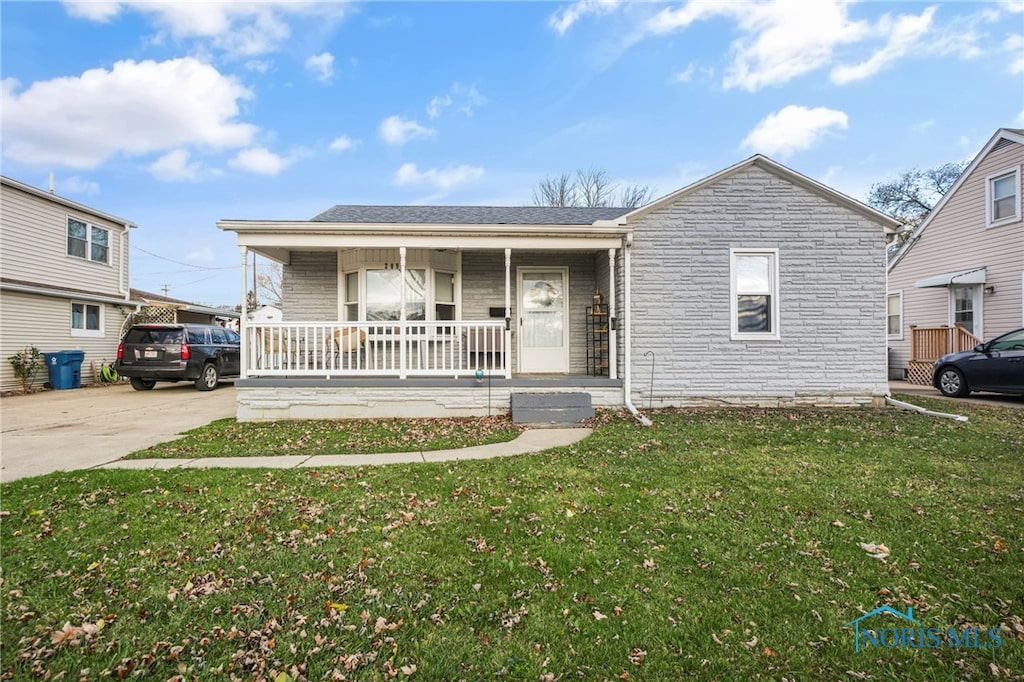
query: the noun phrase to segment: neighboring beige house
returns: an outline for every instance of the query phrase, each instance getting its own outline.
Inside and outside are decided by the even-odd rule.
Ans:
[[[282,321],[256,321],[242,315],[243,371],[236,384],[239,420],[480,414],[522,406],[570,411],[583,406],[758,405],[851,405],[877,403],[888,393],[885,365],[885,236],[899,226],[892,218],[759,154],[637,209],[456,206],[336,206],[307,221],[222,220],[217,227],[236,233],[245,259],[249,250],[283,264]]]
[[[978,343],[1024,326],[1024,210],[1022,206],[1022,167],[1024,163],[1024,129],[1001,129],[996,132],[888,265],[887,325],[891,376],[906,377],[916,383],[929,383],[933,361],[945,353],[969,349]]]
[[[81,350],[86,353],[81,375],[83,384],[91,382],[94,376],[89,367],[115,360],[122,321],[137,307],[130,301],[129,278],[129,253],[130,229],[137,227],[134,223],[6,177],[0,177],[0,361],[0,391],[19,388],[7,358],[25,347],[35,346],[41,351]],[[37,384],[47,381],[45,368]]]

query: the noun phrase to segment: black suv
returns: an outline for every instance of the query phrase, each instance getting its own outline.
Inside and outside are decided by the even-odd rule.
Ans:
[[[171,381],[192,380],[200,391],[213,390],[221,377],[239,376],[240,370],[240,336],[232,330],[216,325],[186,324],[141,324],[130,327],[117,349],[117,370],[120,376],[129,377],[132,387],[139,391],[152,389],[157,381]]]

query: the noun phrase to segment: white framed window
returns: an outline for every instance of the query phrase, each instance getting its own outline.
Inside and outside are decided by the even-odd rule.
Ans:
[[[1021,220],[1021,192],[1020,167],[987,176],[986,181],[986,226],[990,227],[1015,222]]]
[[[73,257],[80,258],[103,264],[109,264],[110,250],[110,230],[67,216],[67,254]]]
[[[950,285],[949,290],[949,325],[960,325],[979,338],[983,338],[982,309],[983,299],[982,290],[984,285],[977,284],[973,285]]]
[[[103,312],[103,306],[99,304],[71,301],[71,337],[104,337]]]
[[[902,313],[903,315],[902,296],[902,291],[889,293],[886,300],[887,330],[887,336],[891,339],[902,340],[903,336]]]
[[[778,249],[735,249],[730,249],[730,297],[731,339],[736,340],[777,340],[781,339],[779,325],[779,276]]]
[[[401,299],[402,293],[401,270],[390,267],[367,267],[342,273],[344,292],[342,307],[343,319],[347,321],[399,321],[401,313]],[[411,321],[457,320],[456,299],[458,287],[456,273],[422,266],[414,266],[405,269],[405,319]]]

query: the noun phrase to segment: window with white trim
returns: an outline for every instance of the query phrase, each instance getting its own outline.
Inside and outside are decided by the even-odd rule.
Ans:
[[[342,273],[344,283],[343,316],[346,321],[398,321],[401,316],[402,282],[400,269],[387,267],[381,268],[369,267]],[[456,274],[450,271],[436,270],[432,267],[411,267],[405,269],[405,319],[412,321],[456,320]]]
[[[108,229],[87,223],[69,216],[67,220],[67,255],[105,264],[109,264],[110,240],[110,233]]]
[[[902,330],[902,292],[887,294],[886,311],[887,309],[887,334],[889,338],[902,339],[903,335]]]
[[[778,249],[730,249],[731,336],[732,340],[780,340],[779,321]]]
[[[986,180],[986,226],[995,226],[1017,221],[1021,219],[1020,171],[1019,167],[1008,171],[988,176]]]
[[[86,303],[72,301],[71,306],[71,336],[84,337],[103,337],[103,306],[99,304]]]

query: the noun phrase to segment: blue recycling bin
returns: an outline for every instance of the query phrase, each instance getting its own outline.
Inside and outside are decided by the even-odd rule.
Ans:
[[[45,360],[49,371],[49,382],[53,388],[59,390],[81,388],[81,367],[85,353],[80,350],[68,350],[49,353],[44,353]]]

